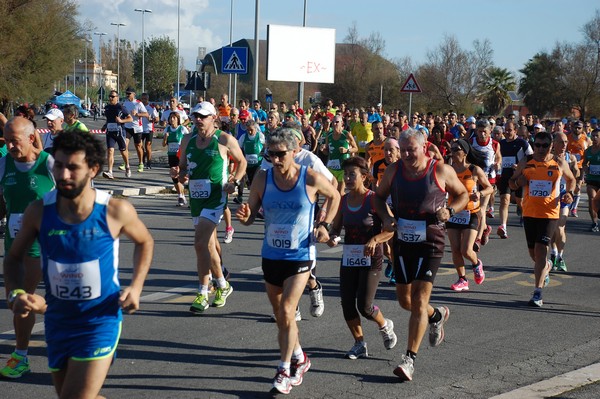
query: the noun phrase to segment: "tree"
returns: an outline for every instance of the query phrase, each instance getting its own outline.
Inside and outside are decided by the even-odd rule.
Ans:
[[[175,42],[167,36],[157,38],[153,38],[145,43],[144,63],[145,65],[145,88],[151,98],[157,99],[169,95],[173,90],[173,86],[176,81],[177,67],[177,48]],[[138,82],[142,82],[142,46],[140,46],[134,55],[133,61],[135,78]]]
[[[554,110],[560,103],[560,98],[564,96],[564,88],[561,83],[560,79],[562,75],[560,64],[556,58],[545,52],[540,52],[527,62],[524,68],[519,71],[523,76],[520,81],[519,87],[519,91],[524,97],[524,102],[531,112],[537,115],[542,116],[549,112]]]
[[[477,96],[481,78],[486,70],[492,66],[492,59],[493,51],[488,40],[481,42],[477,40],[473,43],[473,50],[463,50],[455,36],[445,36],[444,40],[436,50],[427,52],[428,61],[419,68],[418,73],[421,78],[421,83],[423,91],[422,100],[428,105],[428,110],[440,112],[450,109],[467,111],[472,109]]]
[[[491,67],[486,70],[481,84],[482,94],[484,98],[484,103],[486,111],[492,115],[497,115],[505,109],[510,100],[508,92],[516,89],[516,82],[515,78],[511,72],[504,68],[495,67]]]
[[[114,39],[108,41],[102,45],[101,52],[104,69],[110,70],[114,73],[119,72],[119,93],[129,86],[135,87],[137,83],[134,76],[133,57],[134,51],[132,43],[124,39],[120,39],[120,44],[117,49],[117,39],[115,34]],[[119,58],[117,58],[117,50],[119,51]]]
[[[78,10],[76,2],[72,0],[15,0],[13,1],[0,1],[0,14],[2,18],[0,25],[0,55],[0,77],[0,109],[6,113],[13,103],[18,101],[43,102],[50,97],[55,82],[63,79],[72,70],[73,60],[80,57],[83,46],[82,36],[83,28],[77,20]]]

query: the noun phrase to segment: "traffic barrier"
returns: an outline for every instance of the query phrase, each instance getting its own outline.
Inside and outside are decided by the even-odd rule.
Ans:
[[[90,129],[89,132],[95,134],[102,134],[105,132],[100,129]],[[51,133],[49,129],[40,128],[36,130],[41,134]],[[158,129],[155,129],[154,133],[163,133],[164,129],[160,128],[156,128]]]

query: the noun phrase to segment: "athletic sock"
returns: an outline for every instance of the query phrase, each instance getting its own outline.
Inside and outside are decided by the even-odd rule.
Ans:
[[[290,375],[290,372],[291,362],[288,362],[280,361],[278,368],[281,369],[283,369],[287,375]]]
[[[209,291],[208,289],[208,285],[200,285],[200,294],[208,296]]]
[[[217,286],[220,288],[225,288],[227,287],[227,283],[224,277],[223,276],[219,278],[217,278]]]
[[[580,199],[580,195],[575,195],[574,198],[573,202],[571,206],[571,209],[577,209],[577,208],[579,204]]]
[[[414,362],[415,358],[416,360],[417,355],[418,354],[412,351],[408,350],[407,349],[406,356],[410,357],[413,361]]]
[[[437,322],[441,320],[442,319],[442,315],[437,308],[434,308],[434,312],[432,316],[429,319],[429,324],[432,324]]]
[[[14,352],[20,356],[26,357],[28,353],[28,349],[23,350],[17,349],[16,348]]]
[[[303,351],[301,347],[299,347],[295,349],[292,355],[292,359],[297,360],[298,360],[299,363],[303,363],[305,360],[305,356]]]

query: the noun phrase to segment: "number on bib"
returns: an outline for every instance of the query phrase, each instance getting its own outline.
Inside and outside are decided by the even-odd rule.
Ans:
[[[209,179],[195,179],[189,181],[189,187],[190,197],[194,199],[205,199],[210,197],[211,191],[211,185]]]

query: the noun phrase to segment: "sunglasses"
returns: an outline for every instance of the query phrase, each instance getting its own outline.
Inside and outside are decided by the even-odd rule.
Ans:
[[[274,151],[268,150],[267,153],[271,158],[276,157],[280,159],[284,157],[290,150],[280,151]]]
[[[118,97],[114,95],[110,95],[112,96],[109,96],[109,98],[116,98]]]
[[[537,148],[549,148],[550,146],[550,144],[548,143],[534,143],[534,146]]]
[[[199,113],[194,113],[193,115],[195,118],[204,119],[208,117],[210,115],[203,115]]]

